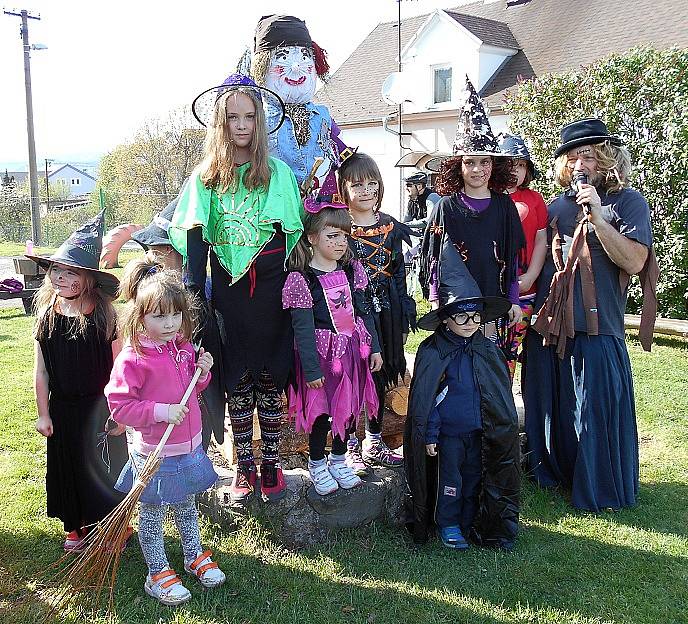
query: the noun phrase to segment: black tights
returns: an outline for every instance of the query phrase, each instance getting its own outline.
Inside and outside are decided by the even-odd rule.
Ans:
[[[331,428],[328,414],[321,414],[314,422],[309,438],[309,452],[311,461],[317,461],[325,458],[325,448],[328,434]],[[346,442],[340,439],[338,435],[333,435],[331,453],[337,455],[342,455],[346,453]]]

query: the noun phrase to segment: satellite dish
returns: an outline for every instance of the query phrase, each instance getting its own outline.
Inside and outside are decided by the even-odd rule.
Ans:
[[[408,72],[395,72],[388,75],[384,81],[382,87],[382,97],[386,103],[394,105],[400,105],[406,102],[413,103],[412,96],[417,93],[418,87],[415,81],[415,76]]]

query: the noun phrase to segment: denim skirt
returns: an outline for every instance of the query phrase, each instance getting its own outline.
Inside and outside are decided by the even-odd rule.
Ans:
[[[218,477],[210,460],[200,444],[195,450],[187,454],[165,457],[159,468],[143,491],[139,501],[153,505],[174,504],[184,501],[190,495],[205,491],[215,483]],[[115,486],[118,491],[129,493],[148,456],[129,448],[129,459],[122,471]]]

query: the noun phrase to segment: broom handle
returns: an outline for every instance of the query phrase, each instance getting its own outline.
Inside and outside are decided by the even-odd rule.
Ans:
[[[147,461],[156,461],[162,449],[166,443],[175,426],[173,423],[169,423],[159,443],[149,457]],[[189,399],[202,372],[202,371],[198,366],[180,402],[181,405],[185,405]]]

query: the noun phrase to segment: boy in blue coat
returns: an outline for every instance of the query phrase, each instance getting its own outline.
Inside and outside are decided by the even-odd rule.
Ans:
[[[518,528],[520,478],[518,432],[518,423],[507,365],[500,350],[479,331],[480,324],[494,320],[508,313],[510,303],[502,297],[483,297],[455,248],[448,242],[442,251],[443,261],[439,287],[440,307],[419,319],[418,326],[434,332],[420,346],[416,356],[404,440],[407,478],[412,498],[412,515],[410,523],[416,544],[427,541],[428,527],[434,520],[444,546],[462,550],[468,548],[467,536],[480,545],[495,546],[508,550],[513,548]]]

